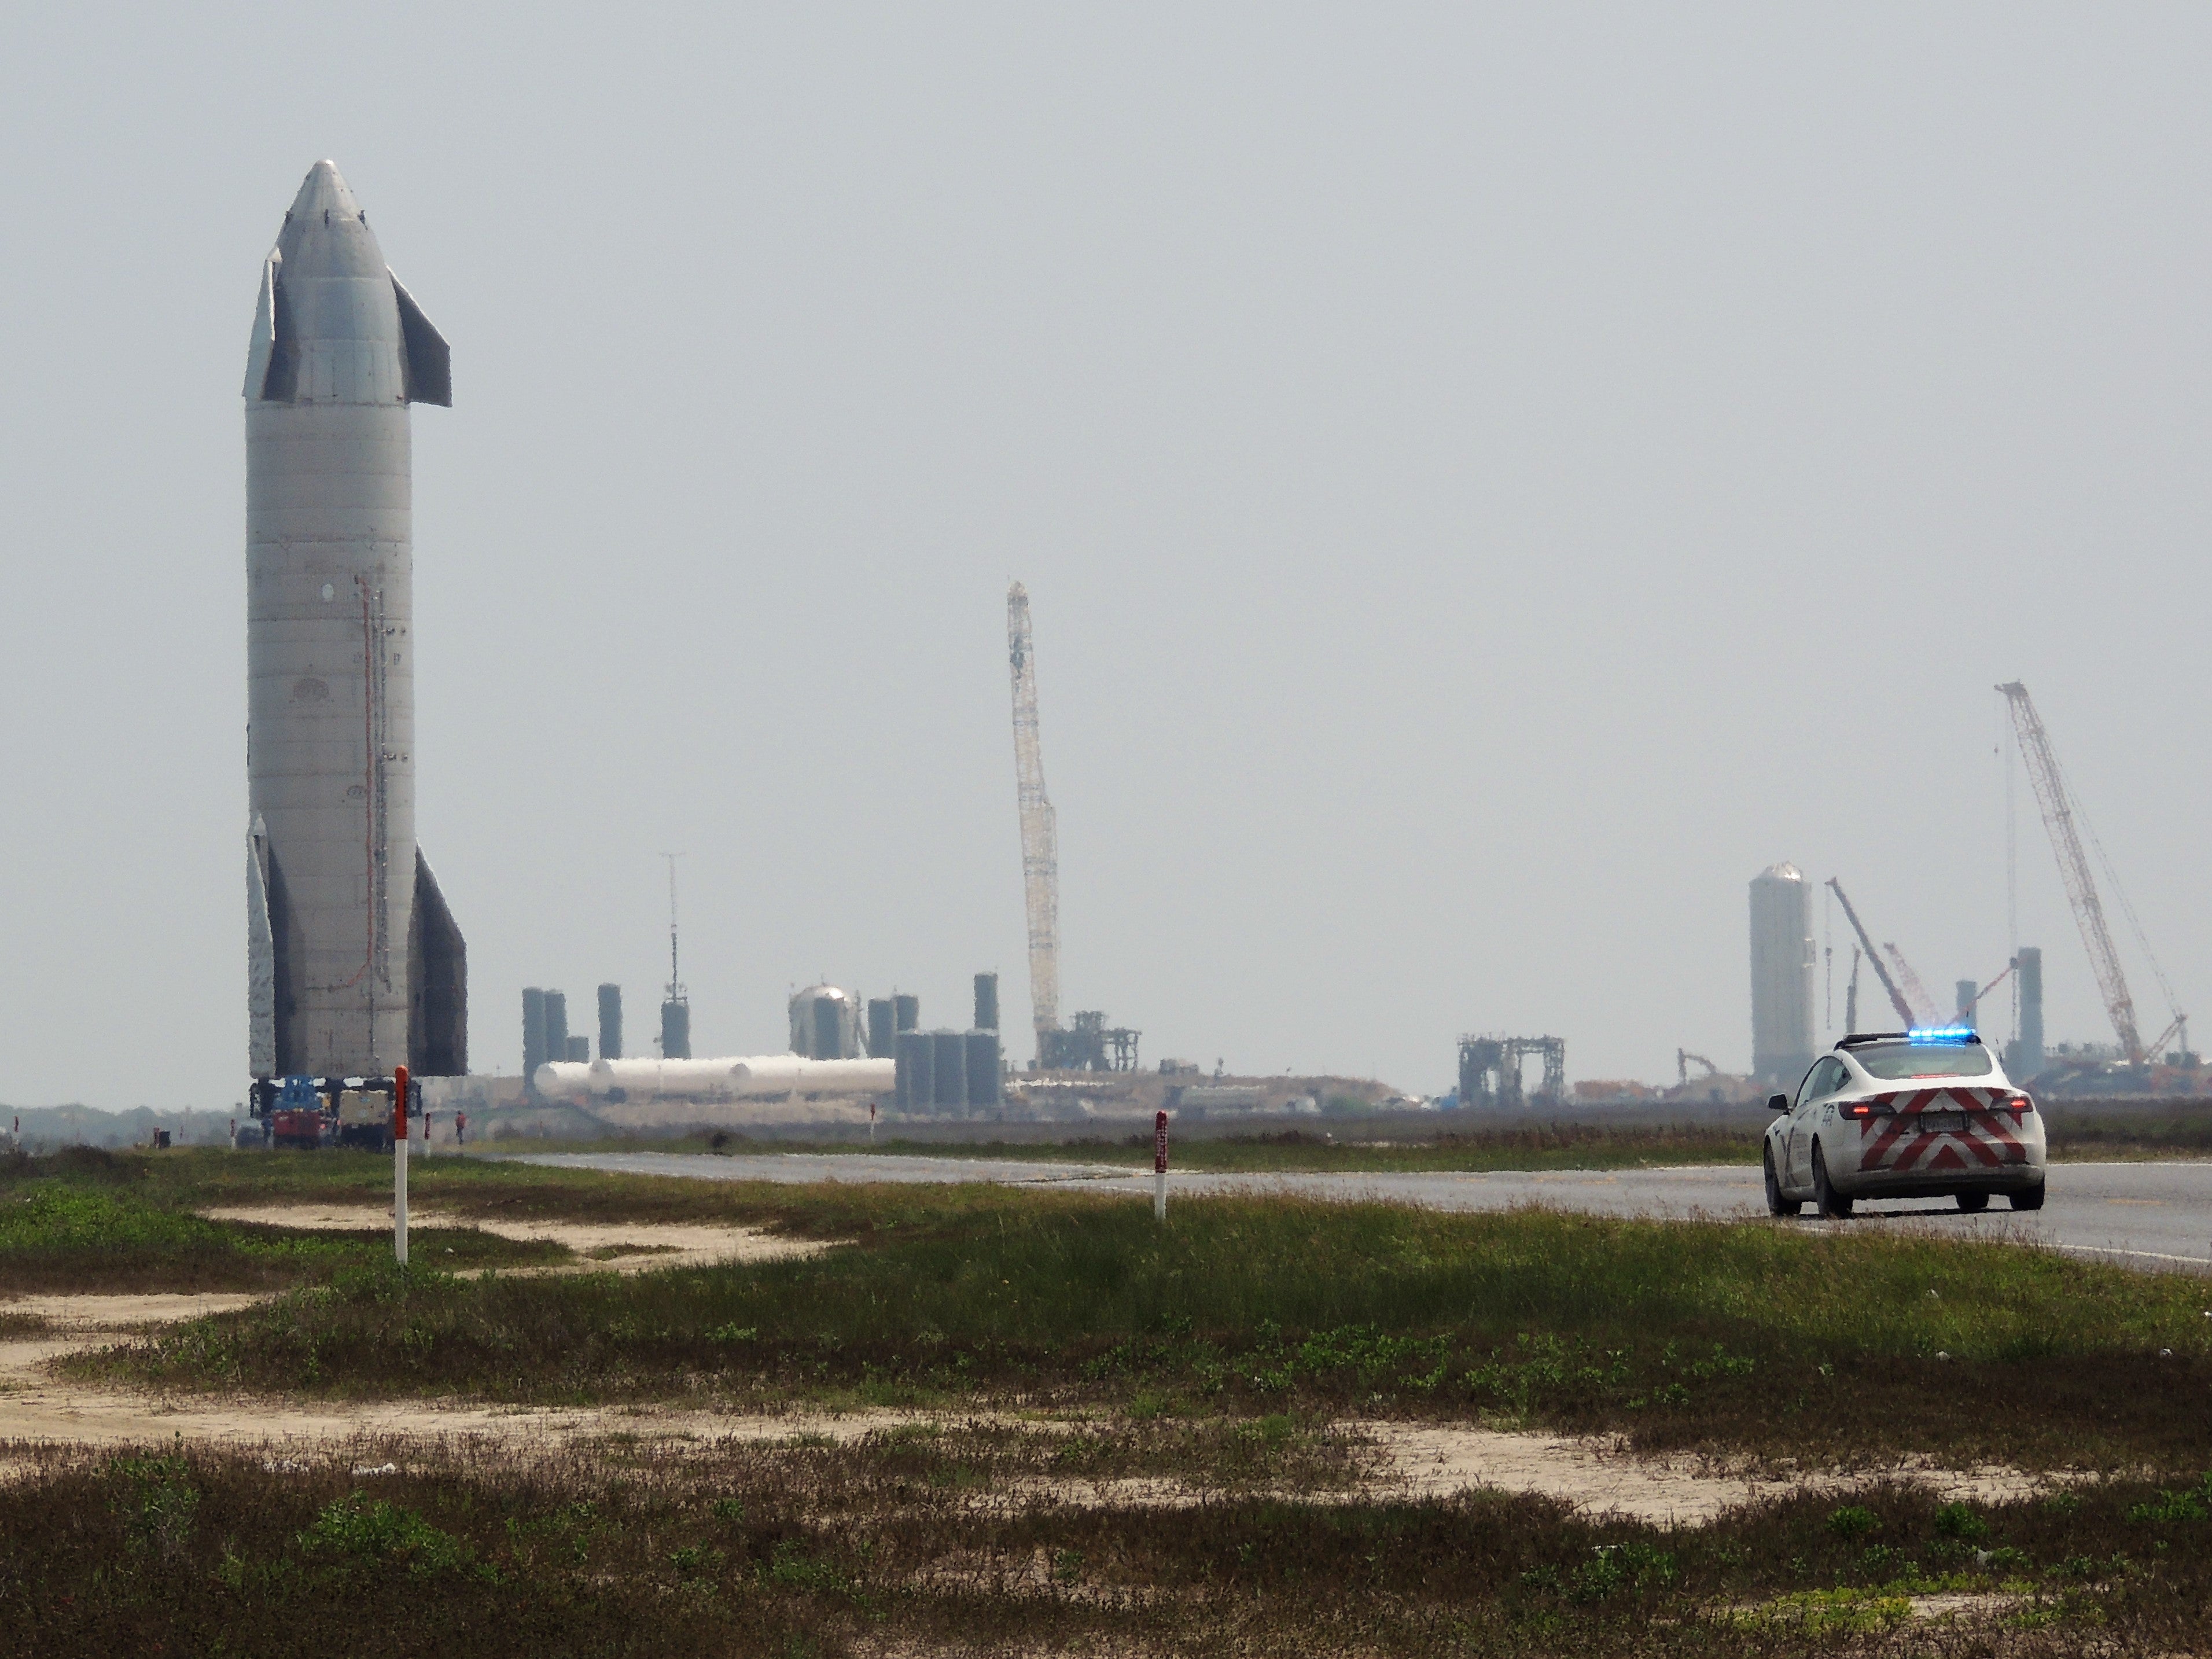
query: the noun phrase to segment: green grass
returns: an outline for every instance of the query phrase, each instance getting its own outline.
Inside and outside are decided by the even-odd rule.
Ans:
[[[1209,1172],[1533,1170],[1757,1163],[1760,1144],[1759,1133],[1715,1128],[1604,1129],[1565,1126],[1539,1126],[1486,1133],[1457,1133],[1389,1142],[1356,1139],[1324,1128],[1293,1129],[1262,1134],[1212,1138],[1192,1134],[1174,1139],[1170,1160],[1176,1170]],[[1152,1137],[1147,1133],[1109,1139],[1093,1137],[1050,1142],[945,1142],[889,1139],[875,1144],[797,1144],[724,1136],[720,1146],[687,1141],[684,1150],[757,1154],[807,1152],[1097,1164],[1149,1170],[1152,1163]],[[625,1150],[676,1150],[635,1142]]]
[[[1863,1527],[1836,1528],[1832,1500],[1802,1495],[1679,1531],[1577,1516],[1545,1499],[1484,1492],[1444,1502],[1303,1504],[1227,1492],[1200,1507],[1150,1509],[1034,1503],[1010,1496],[1012,1481],[1048,1473],[1048,1464],[953,1433],[933,1440],[893,1434],[845,1445],[699,1447],[682,1458],[555,1453],[526,1468],[416,1446],[361,1444],[306,1463],[179,1449],[93,1456],[10,1448],[20,1471],[0,1492],[0,1656],[88,1653],[341,1656],[401,1652],[532,1659],[549,1654],[691,1654],[765,1659],[993,1652],[1268,1655],[1588,1654],[1597,1659],[1870,1650],[1962,1654],[2200,1651],[2212,1625],[2212,1522],[2139,1518],[2153,1491],[2139,1480],[2094,1486],[2063,1503],[2028,1500],[1955,1513],[1913,1490],[1881,1486],[1856,1495]],[[1906,1625],[1905,1598],[1936,1591],[1993,1598],[1980,1620],[1948,1629]],[[390,1461],[399,1473],[363,1480],[349,1469]],[[1889,1632],[1879,1650],[1848,1644]]]
[[[52,1158],[0,1158],[0,1293],[175,1291],[280,1290],[389,1259],[390,1234],[380,1228],[357,1232],[305,1231],[205,1219],[193,1211],[221,1201],[196,1188],[184,1193],[166,1179],[180,1167],[159,1159],[79,1150]],[[423,1228],[414,1231],[414,1249],[455,1269],[565,1260],[569,1254],[561,1246],[510,1241],[471,1229]],[[204,1168],[222,1156],[201,1153],[195,1159]],[[388,1200],[388,1173],[385,1188],[374,1201]]]
[[[2129,1272],[2010,1246],[1829,1230],[1625,1221],[1530,1211],[1473,1215],[1259,1198],[1184,1200],[1164,1229],[1141,1206],[1079,1194],[971,1188],[836,1187],[810,1189],[737,1184],[722,1194],[728,1215],[857,1242],[814,1259],[641,1275],[476,1279],[368,1268],[81,1364],[160,1386],[305,1390],[335,1395],[457,1395],[516,1401],[704,1397],[758,1406],[798,1398],[941,1403],[987,1396],[1117,1400],[1147,1392],[1190,1410],[1349,1409],[1623,1430],[1642,1443],[1843,1458],[1875,1448],[2055,1463],[2147,1457],[2164,1468],[2212,1454],[2200,1404],[2212,1382],[2212,1345],[2197,1280]]]

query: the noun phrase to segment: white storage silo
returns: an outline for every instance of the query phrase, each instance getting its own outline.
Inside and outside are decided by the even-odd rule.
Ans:
[[[1814,1060],[1816,1041],[1814,1006],[1815,957],[1810,889],[1800,870],[1783,862],[1767,869],[1750,882],[1750,946],[1753,1075],[1793,1091]]]

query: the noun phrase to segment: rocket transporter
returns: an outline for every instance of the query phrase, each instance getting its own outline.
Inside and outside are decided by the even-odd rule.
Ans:
[[[398,1065],[428,1077],[466,1072],[465,946],[416,836],[411,615],[411,403],[451,405],[450,349],[386,263],[361,207],[331,162],[322,161],[308,172],[263,270],[244,386],[247,442],[249,1048],[256,1115],[267,1116],[283,1080],[288,1105],[313,1094],[332,1107],[347,1079],[384,1087]]]

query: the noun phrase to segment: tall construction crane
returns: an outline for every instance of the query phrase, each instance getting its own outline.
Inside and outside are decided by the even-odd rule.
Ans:
[[[2147,1052],[2140,1036],[2136,1010],[2076,823],[2078,809],[2025,684],[2014,682],[1996,686],[2007,702],[2016,741],[2033,787],[2064,885],[2122,1053],[2130,1065],[2142,1065]],[[2179,1032],[2186,1048],[2186,1017],[2177,1006],[2138,925],[2134,928],[2168,1001],[2174,1020],[2151,1050],[2161,1049],[2166,1037]],[[2118,894],[2124,910],[2128,908],[2124,894]]]
[[[1907,1029],[1917,1025],[1919,1018],[1893,977],[1837,878],[1831,878],[1826,884],[1833,890],[1862,945],[1865,960],[1870,964],[1896,1012]]]
[[[1885,941],[1883,946],[1909,1002],[1916,1011],[1916,1023],[1934,1026],[1942,1019],[1942,1009],[1894,942]]]
[[[1012,582],[1007,595],[1007,620],[1012,698],[1012,713],[1034,1026],[1037,1037],[1037,1062],[1043,1065],[1047,1045],[1043,1033],[1059,1030],[1057,980],[1057,862],[1055,817],[1047,794],[1041,756],[1038,708],[1029,598],[1022,582]]]

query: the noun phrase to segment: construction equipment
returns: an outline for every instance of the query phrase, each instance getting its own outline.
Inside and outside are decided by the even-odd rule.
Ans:
[[[1972,1024],[1972,1017],[1981,1001],[1992,991],[2011,976],[2020,966],[2019,959],[2014,957],[1997,976],[1979,989],[1972,999],[1957,1012],[1960,1024]]]
[[[1045,1064],[1046,1033],[1060,1030],[1057,1006],[1057,863],[1055,817],[1047,794],[1042,763],[1030,603],[1023,583],[1012,583],[1006,599],[1014,738],[1034,1026],[1037,1037],[1038,1064]]]
[[[1707,1057],[1677,1048],[1678,1084],[1686,1084],[1687,1080],[1687,1065],[1693,1061],[1704,1067],[1704,1074],[1708,1077],[1719,1076],[1719,1067]]]
[[[1888,954],[1898,981],[1916,1012],[1910,1024],[1916,1026],[1936,1026],[1944,1023],[1940,1007],[1897,945],[1892,942],[1885,942],[1884,950]]]
[[[1844,1035],[1851,1035],[1856,1030],[1860,968],[1864,956],[1859,946],[1854,945],[1851,972],[1847,983]]]
[[[1871,964],[1899,1018],[1908,1029],[1918,1025],[1918,1018],[1879,953],[1837,878],[1832,878],[1825,884],[1835,893],[1863,948],[1865,958]]]
[[[2173,1020],[2157,1042],[2147,1048],[2140,1036],[2136,1010],[2076,823],[2087,827],[2024,683],[2012,682],[1995,688],[2006,698],[2016,742],[2033,784],[2063,883],[2122,1053],[2130,1066],[2142,1066],[2148,1056],[2162,1050],[2166,1038],[2179,1032],[2184,1051],[2187,1048],[2186,1017],[2179,1006],[2100,848],[2097,848],[2120,903],[2166,999]]]

